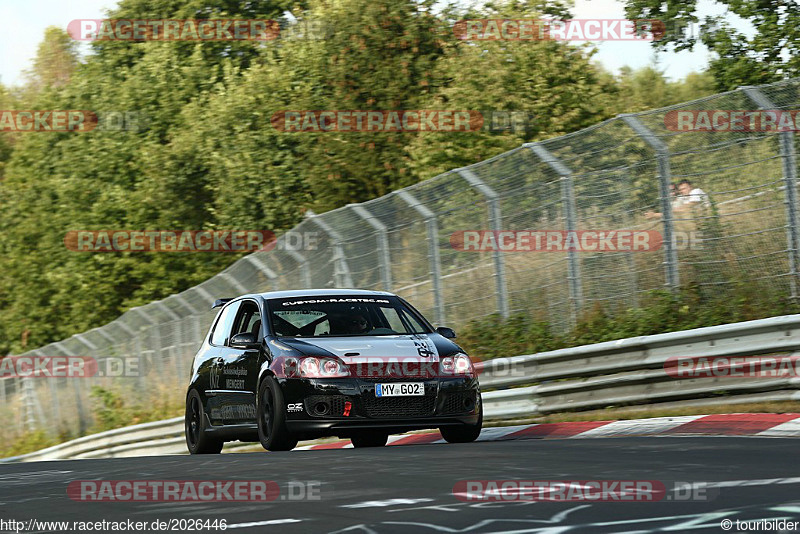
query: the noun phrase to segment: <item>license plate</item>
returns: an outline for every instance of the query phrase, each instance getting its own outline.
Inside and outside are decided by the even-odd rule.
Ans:
[[[424,396],[424,383],[379,383],[375,385],[375,393],[376,397],[407,396]]]

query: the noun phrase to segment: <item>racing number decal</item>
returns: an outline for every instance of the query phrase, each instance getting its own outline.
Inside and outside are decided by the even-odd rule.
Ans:
[[[417,350],[419,356],[427,358],[434,357],[437,353],[433,350],[431,350],[431,346],[428,344],[429,340],[418,336],[414,336],[413,342]]]

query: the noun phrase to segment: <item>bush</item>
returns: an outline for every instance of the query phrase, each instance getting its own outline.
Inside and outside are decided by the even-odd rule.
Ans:
[[[709,294],[708,289],[693,285],[676,292],[652,291],[642,298],[640,307],[614,312],[608,308],[596,303],[579,317],[574,328],[563,334],[554,333],[549,324],[536,314],[515,314],[504,320],[496,314],[472,322],[459,332],[458,343],[474,358],[481,360],[539,352],[645,335],[662,333],[757,319],[798,312],[800,306],[773,290],[752,283],[738,282],[733,289],[719,294]]]

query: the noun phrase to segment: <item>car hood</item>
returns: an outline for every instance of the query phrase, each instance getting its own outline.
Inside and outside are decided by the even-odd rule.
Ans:
[[[340,358],[347,364],[358,363],[368,361],[376,361],[395,360],[429,362],[438,360],[440,355],[446,355],[457,350],[457,346],[438,335],[420,334],[411,335],[392,335],[312,338],[282,338],[281,343],[288,345],[295,349],[308,355],[334,355]]]

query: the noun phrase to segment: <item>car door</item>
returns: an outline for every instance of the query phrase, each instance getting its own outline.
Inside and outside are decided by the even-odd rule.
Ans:
[[[224,415],[226,424],[235,424],[250,423],[255,421],[255,406],[256,390],[259,366],[260,349],[245,349],[232,347],[230,341],[233,336],[240,333],[253,333],[259,341],[263,338],[261,325],[262,319],[260,310],[256,301],[248,299],[242,301],[233,323],[225,347],[221,348],[222,364],[222,386],[225,391],[225,402]]]
[[[224,388],[223,369],[223,351],[228,341],[229,335],[240,306],[240,302],[236,301],[225,306],[217,318],[210,340],[209,356],[207,360],[208,372],[208,387],[206,391],[207,404],[206,410],[212,425],[220,425],[224,423],[224,415],[225,405],[229,404],[227,392]]]

